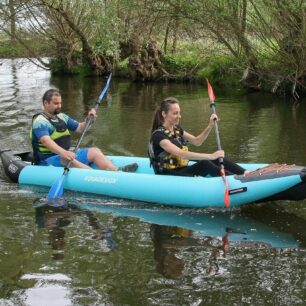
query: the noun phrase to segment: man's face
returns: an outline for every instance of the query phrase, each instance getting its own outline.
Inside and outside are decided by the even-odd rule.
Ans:
[[[52,115],[56,115],[60,113],[61,111],[61,96],[58,96],[54,95],[51,100],[50,102],[46,101],[44,103],[44,110],[48,113]]]

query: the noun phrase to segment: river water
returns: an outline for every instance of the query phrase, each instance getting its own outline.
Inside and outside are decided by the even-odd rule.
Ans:
[[[196,210],[159,207],[155,205],[108,198],[88,197],[78,194],[68,193],[69,208],[56,211],[34,207],[49,191],[43,188],[20,187],[7,179],[1,166],[0,180],[0,305],[235,305],[305,305],[306,299],[306,201],[293,202],[279,201],[230,210]],[[306,100],[296,106],[292,101],[257,93],[246,95],[234,90],[227,90],[214,86],[218,113],[221,119],[220,128],[222,145],[229,159],[244,162],[273,162],[306,165]],[[174,95],[181,101],[182,125],[193,134],[199,132],[207,125],[210,112],[206,89],[200,84],[139,84],[113,78],[106,101],[103,101],[98,111],[98,118],[83,142],[84,146],[98,145],[106,154],[145,156],[153,110],[161,99]],[[104,78],[89,78],[81,79],[66,76],[56,77],[26,61],[20,60],[0,60],[0,149],[29,150],[28,134],[32,115],[41,110],[41,97],[45,90],[55,86],[61,90],[64,103],[63,110],[80,121],[88,109],[93,105],[105,83]],[[213,152],[216,147],[213,132],[204,145],[194,151]]]

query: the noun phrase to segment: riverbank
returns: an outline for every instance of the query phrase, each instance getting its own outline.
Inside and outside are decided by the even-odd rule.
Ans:
[[[237,64],[234,58],[228,55],[202,54],[199,47],[192,49],[190,45],[186,45],[175,53],[170,53],[164,54],[160,57],[161,73],[156,74],[149,80],[144,81],[157,82],[203,82],[203,79],[208,78],[212,81],[224,85],[235,85],[240,87],[239,80],[241,76],[236,68]],[[0,49],[0,59],[9,58],[26,58],[33,57],[33,52],[37,56],[51,57],[50,53],[46,48],[44,43],[40,43],[32,40],[29,44],[32,50],[31,52],[20,43],[7,40],[1,42]],[[121,78],[131,79],[131,61],[127,58],[123,60],[116,62],[113,69],[114,75]],[[90,69],[83,64],[80,64],[75,66],[71,74],[86,76],[90,74]],[[58,61],[53,58],[50,62],[50,67],[53,74],[64,74]],[[134,78],[139,82],[141,79]]]
[[[144,49],[136,56],[127,57],[123,60],[114,61],[112,70],[115,77],[118,77],[141,82],[187,82],[200,83],[207,78],[216,85],[230,87],[248,92],[271,92],[275,94],[288,97],[292,95],[292,84],[288,81],[282,80],[281,84],[267,81],[263,79],[259,81],[252,77],[253,73],[249,68],[243,69],[243,64],[238,59],[233,56],[220,51],[214,51],[203,53],[203,43],[180,43],[176,53],[170,52],[164,53],[156,47],[155,52],[150,58],[150,51],[143,55]],[[46,42],[28,41],[28,48],[24,47],[21,43],[8,40],[1,42],[0,49],[0,58],[16,58],[51,57],[49,69],[56,75],[72,74],[84,77],[92,75],[93,71],[89,65],[79,60],[68,72],[63,69],[60,61],[52,56],[47,47]],[[272,73],[279,68],[274,66],[270,67],[266,58],[264,64],[259,64],[259,71]],[[299,97],[305,96],[305,91],[302,86],[299,89]]]

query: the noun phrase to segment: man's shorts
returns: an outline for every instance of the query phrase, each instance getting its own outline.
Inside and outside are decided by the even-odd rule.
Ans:
[[[77,160],[82,163],[88,165],[90,165],[90,163],[87,157],[88,155],[89,148],[81,148],[83,149],[78,149],[76,152],[76,160]],[[61,162],[61,156],[59,155],[55,155],[46,159],[39,164],[44,165],[51,165],[57,167],[63,167],[62,163]]]

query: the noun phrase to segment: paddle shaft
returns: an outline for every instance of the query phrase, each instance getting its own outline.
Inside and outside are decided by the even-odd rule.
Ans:
[[[85,134],[93,122],[94,122],[92,117],[87,117],[86,120],[86,124],[82,133],[77,143],[75,148],[74,148],[73,152],[76,152],[79,148],[82,141],[85,135]],[[111,76],[109,76],[106,84],[98,99],[95,104],[95,110],[97,111],[98,108],[105,94],[108,89],[112,74],[109,75]],[[70,160],[65,168],[64,173],[64,174],[68,172],[71,164],[72,162],[72,160]]]
[[[220,174],[223,180],[225,187],[224,202],[226,207],[230,207],[229,188],[228,183],[226,177],[224,165],[224,161],[222,157],[221,157],[217,160],[219,160],[220,168]],[[215,102],[215,98],[214,93],[212,87],[209,82],[206,78],[208,89],[208,93],[210,101],[210,105],[212,113],[216,115],[215,105],[214,100]],[[216,137],[217,144],[217,148],[218,150],[222,150],[221,145],[219,131],[218,127],[217,120],[214,120],[214,125]]]
[[[222,150],[220,138],[219,128],[218,125],[217,120],[214,120],[214,127],[216,136],[217,148],[218,150]],[[216,115],[216,112],[214,100],[213,102],[212,100],[210,104],[211,112]],[[223,165],[223,158],[221,157],[218,159],[221,167],[225,167]]]

